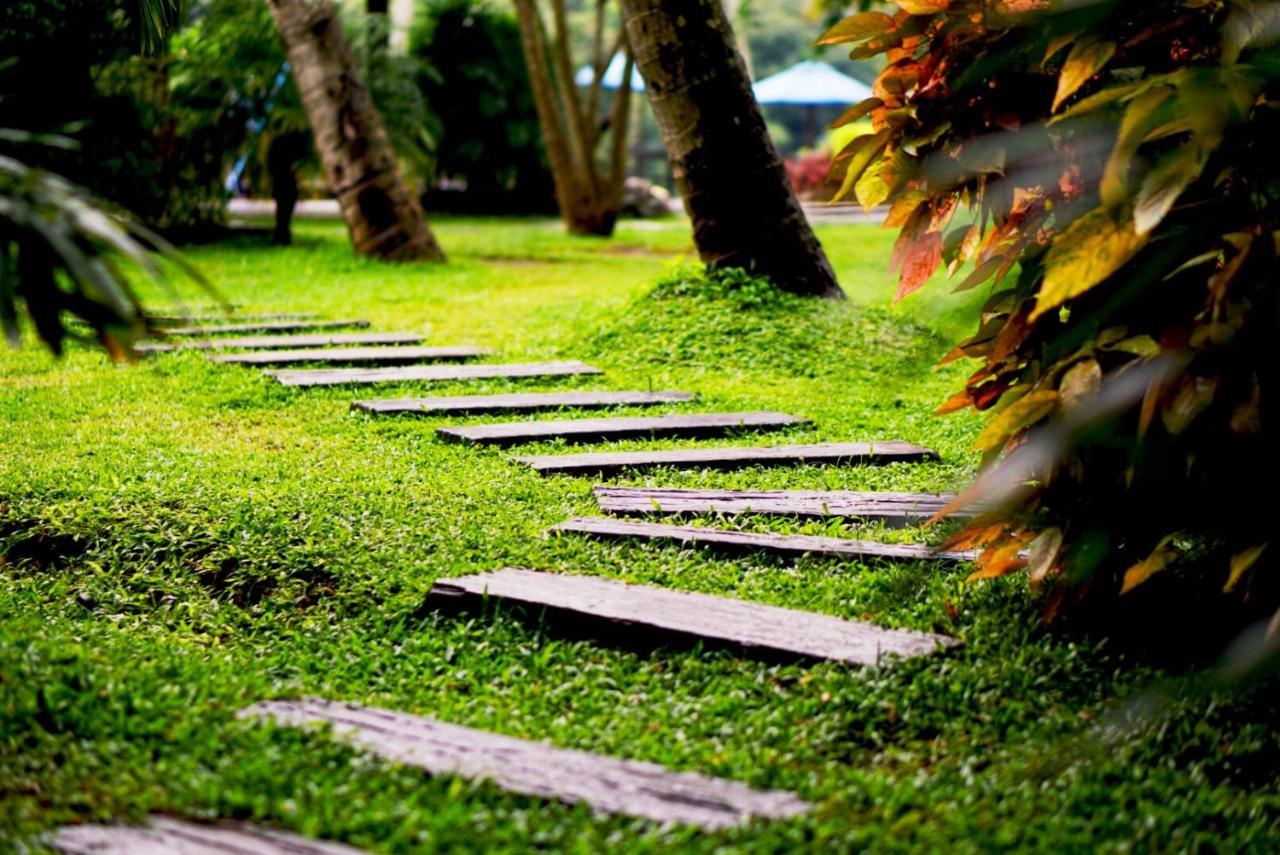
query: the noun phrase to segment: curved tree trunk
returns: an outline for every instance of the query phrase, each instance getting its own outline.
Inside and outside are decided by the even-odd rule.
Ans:
[[[842,297],[836,277],[791,188],[780,157],[767,132],[721,0],[620,0],[626,33],[662,135],[702,260],[711,268],[740,267],[768,277],[782,289],[802,294]]]
[[[305,108],[328,184],[339,201],[356,253],[388,260],[442,260],[444,256],[428,226],[420,204],[405,184],[375,105],[362,81],[331,0],[268,0]]]

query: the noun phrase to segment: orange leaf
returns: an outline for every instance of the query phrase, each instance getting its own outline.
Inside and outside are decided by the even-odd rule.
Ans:
[[[1125,573],[1120,594],[1126,594],[1145,582],[1156,573],[1164,569],[1176,557],[1176,553],[1167,547],[1175,535],[1171,534],[1164,537],[1148,557],[1130,567]]]
[[[1025,566],[1027,558],[1022,554],[1023,538],[1018,539],[1000,546],[988,548],[978,559],[980,569],[969,576],[966,581],[972,582],[978,580],[997,578],[1007,575]]]
[[[838,128],[857,121],[868,115],[873,111],[885,105],[881,99],[873,97],[865,100],[847,110],[827,126],[829,130]]]
[[[1229,577],[1224,588],[1224,592],[1230,592],[1236,587],[1246,571],[1258,560],[1267,547],[1269,543],[1262,543],[1244,550],[1232,556],[1230,563],[1230,570]]]
[[[929,279],[942,262],[943,235],[939,232],[926,232],[911,243],[904,254],[898,288],[894,300],[900,300],[917,290]]]
[[[934,412],[935,416],[945,415],[954,412],[974,406],[973,405],[973,399],[967,389],[957,393],[952,396],[938,408]]]

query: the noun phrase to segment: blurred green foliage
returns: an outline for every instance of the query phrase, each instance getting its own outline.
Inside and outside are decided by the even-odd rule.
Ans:
[[[510,9],[487,0],[433,0],[423,6],[411,37],[411,54],[420,64],[418,82],[440,130],[436,152],[437,176],[467,186],[468,207],[493,211],[545,211],[551,201],[552,189],[515,18]],[[450,205],[449,197],[428,195],[428,205]]]

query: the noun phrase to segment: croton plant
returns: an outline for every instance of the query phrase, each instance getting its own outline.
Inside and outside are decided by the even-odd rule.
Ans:
[[[979,578],[1025,570],[1033,586],[1047,590],[1047,613],[1100,596],[1125,596],[1153,578],[1225,592],[1247,606],[1278,607],[1273,530],[1280,525],[1270,496],[1280,485],[1275,436],[1280,392],[1280,203],[1280,3],[1255,0],[1008,0],[901,0],[886,11],[866,11],[838,21],[818,42],[851,44],[853,58],[884,57],[872,98],[847,110],[836,125],[871,117],[873,132],[854,139],[836,158],[843,178],[837,199],[852,194],[866,207],[889,205],[886,226],[899,229],[893,257],[901,297],[943,272],[962,289],[987,288],[977,331],[945,358],[978,360],[978,367],[940,413],[972,408],[993,413],[975,443],[985,456],[983,474],[950,510],[984,499],[988,503],[954,541],[980,550]]]

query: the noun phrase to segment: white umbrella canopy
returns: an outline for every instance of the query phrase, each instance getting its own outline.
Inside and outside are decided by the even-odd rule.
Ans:
[[[625,61],[624,53],[618,52],[613,58],[608,66],[602,79],[602,89],[618,89],[622,87]],[[594,68],[590,65],[584,65],[575,72],[574,83],[580,87],[587,87],[591,85],[594,79]],[[641,75],[633,65],[630,84],[632,91],[644,91],[645,87]]]
[[[854,104],[872,97],[872,90],[864,83],[835,69],[826,63],[815,61],[804,61],[755,83],[753,88],[757,101],[762,104],[787,104],[803,106],[836,105]]]

